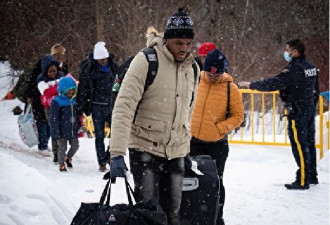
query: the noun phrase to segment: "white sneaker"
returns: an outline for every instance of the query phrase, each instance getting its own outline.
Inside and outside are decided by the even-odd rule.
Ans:
[[[50,153],[47,149],[45,150],[38,150],[38,154],[39,154],[45,157],[48,157],[52,156],[51,151]]]

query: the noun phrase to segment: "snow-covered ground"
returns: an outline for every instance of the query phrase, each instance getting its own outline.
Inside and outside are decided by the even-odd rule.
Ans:
[[[74,169],[66,173],[60,173],[57,165],[53,165],[51,157],[42,157],[36,153],[36,147],[29,149],[21,141],[18,134],[17,117],[12,114],[11,109],[18,105],[22,105],[18,100],[0,101],[0,225],[60,225],[69,224],[79,207],[81,202],[97,202],[106,183],[102,178],[104,174],[99,172],[95,152],[94,139],[81,138],[79,150],[73,160]],[[329,151],[325,151],[325,157],[318,164],[319,179],[320,185],[312,186],[309,190],[301,191],[288,191],[282,184],[294,181],[296,166],[289,147],[242,145],[236,145],[232,144],[226,166],[224,180],[226,188],[226,202],[224,211],[225,225],[329,225]],[[123,181],[119,180],[112,188],[112,203],[126,202]],[[5,94],[0,90],[1,97]]]
[[[80,148],[74,160],[74,169],[66,173],[59,173],[57,165],[52,164],[52,158],[39,156],[36,152],[36,147],[29,149],[20,141],[18,134],[17,117],[12,114],[10,110],[20,103],[16,100],[0,102],[0,225],[61,225],[70,223],[81,202],[97,202],[106,182],[102,178],[103,174],[98,171],[93,139],[80,138]],[[232,145],[225,170],[226,202],[224,214],[227,225],[312,225],[329,225],[329,152],[325,152],[325,158],[319,162],[318,167],[320,185],[314,186],[306,191],[287,191],[282,184],[293,181],[296,168],[295,163],[289,148],[285,147],[264,147],[249,145]],[[126,200],[122,182],[118,182],[113,189],[113,203],[121,202]]]

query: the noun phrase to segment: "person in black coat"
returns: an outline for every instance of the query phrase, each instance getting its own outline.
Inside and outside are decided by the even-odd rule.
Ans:
[[[30,78],[27,89],[25,94],[27,98],[27,104],[32,104],[32,111],[37,124],[39,144],[38,145],[39,153],[46,156],[51,155],[47,151],[43,151],[48,149],[48,143],[50,136],[50,132],[48,123],[45,115],[44,108],[42,105],[40,98],[41,95],[39,91],[37,85],[38,85],[37,78],[42,73],[41,64],[42,59],[40,59],[34,66],[31,73]],[[59,70],[66,74],[69,72],[67,63],[65,61],[65,55],[66,49],[60,44],[55,44],[51,49],[51,54],[60,62],[59,66]]]
[[[261,91],[272,91],[279,90],[281,98],[288,112],[288,132],[294,157],[299,169],[296,171],[296,180],[292,183],[284,185],[288,189],[308,189],[311,184],[318,184],[316,165],[315,132],[315,122],[316,106],[318,99],[319,92],[318,81],[318,69],[310,62],[306,60],[305,54],[305,45],[298,39],[294,39],[287,42],[284,57],[288,64],[282,72],[276,76],[262,81],[250,82],[239,82],[240,86]]]
[[[41,103],[44,109],[44,113],[49,127],[50,119],[49,121],[50,108],[50,104],[53,99],[57,94],[57,88],[60,78],[64,76],[63,72],[59,71],[59,61],[53,56],[48,54],[43,57],[41,63],[42,71],[37,80],[38,84],[38,89],[40,93],[40,97]],[[52,139],[52,150],[54,157],[53,162],[57,164],[58,160],[57,157],[58,143]],[[44,150],[40,152],[48,152]]]
[[[112,89],[115,79],[115,74],[117,73],[118,67],[114,60],[105,47],[105,42],[99,42],[95,44],[93,54],[89,55],[88,59],[83,61],[80,65],[81,72],[79,78],[79,85],[77,95],[78,114],[81,115],[84,113],[88,116],[92,114],[95,133],[95,144],[98,162],[99,166],[99,170],[103,172],[106,171],[106,165],[107,159],[105,150],[104,139],[104,127],[106,122],[110,127],[111,123],[111,99]]]

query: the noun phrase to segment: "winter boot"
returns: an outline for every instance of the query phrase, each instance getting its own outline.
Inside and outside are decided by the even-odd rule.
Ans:
[[[51,157],[51,153],[46,149],[47,150],[40,150],[39,148],[38,153],[39,154],[45,157]]]
[[[107,171],[106,166],[106,164],[101,164],[99,167],[99,171],[102,172],[106,172]]]
[[[301,185],[300,184],[298,181],[296,181],[290,184],[285,184],[285,187],[289,190],[304,190],[309,189],[309,185],[308,183],[303,186]]]
[[[60,166],[60,169],[59,167],[60,172],[67,172],[67,169],[64,163]]]
[[[319,184],[318,178],[316,176],[314,177],[310,177],[309,181],[309,185],[310,184],[316,185]]]
[[[72,158],[68,158],[67,157],[66,162],[68,168],[73,168],[72,163]]]

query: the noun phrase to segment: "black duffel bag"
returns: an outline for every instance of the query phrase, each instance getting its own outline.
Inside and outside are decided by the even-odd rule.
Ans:
[[[70,225],[167,225],[167,217],[165,213],[161,208],[155,198],[144,204],[138,203],[134,205],[132,199],[132,195],[135,200],[133,191],[125,176],[125,181],[126,191],[128,199],[129,204],[117,204],[113,206],[110,206],[111,185],[110,178],[108,181],[100,199],[100,203],[82,203],[78,211],[72,221]],[[105,199],[107,199],[105,204],[104,205]]]

